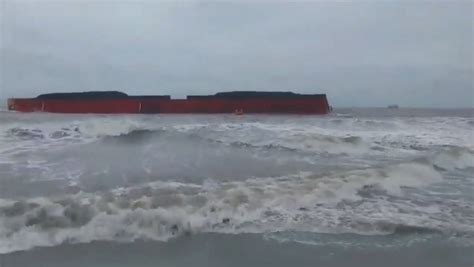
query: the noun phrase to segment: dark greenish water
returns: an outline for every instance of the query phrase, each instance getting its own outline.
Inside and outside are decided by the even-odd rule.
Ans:
[[[0,266],[370,266],[473,266],[474,236],[474,123],[473,110],[397,109],[337,109],[329,116],[205,115],[84,115],[0,113]]]

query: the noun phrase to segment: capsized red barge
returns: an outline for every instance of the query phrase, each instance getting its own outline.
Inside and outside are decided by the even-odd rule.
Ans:
[[[223,92],[212,95],[201,95],[189,96],[185,99],[171,99],[169,95],[153,96],[130,96],[124,93],[116,91],[91,91],[93,92],[61,93],[44,94],[34,98],[16,98],[8,99],[8,109],[23,112],[81,113],[127,113],[144,114],[167,113],[267,113],[294,114],[326,114],[331,111],[325,94],[298,94],[290,92],[267,92],[245,91]]]

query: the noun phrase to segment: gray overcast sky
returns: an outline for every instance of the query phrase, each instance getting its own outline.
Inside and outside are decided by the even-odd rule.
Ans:
[[[189,1],[177,3],[144,1],[23,1],[3,0],[1,7],[1,71],[0,98],[30,96],[45,92],[60,91],[119,90],[132,94],[170,94],[177,98],[190,94],[207,94],[225,90],[287,90],[306,93],[327,93],[330,101],[335,106],[383,106],[394,103],[404,106],[424,106],[459,107],[474,106],[473,69],[473,1],[379,1],[317,2],[214,2]]]

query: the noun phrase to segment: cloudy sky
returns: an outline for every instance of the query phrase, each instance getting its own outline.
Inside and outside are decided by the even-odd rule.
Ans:
[[[383,106],[394,103],[404,106],[427,107],[474,107],[473,68],[473,1],[415,1],[273,2],[216,2],[188,1],[175,2],[137,1],[24,1],[3,0],[0,9],[1,25],[0,98],[30,96],[45,92],[60,91],[119,90],[132,94],[170,94],[174,97],[182,97],[188,94],[207,94],[225,90],[288,90],[305,93],[327,93],[333,106]]]

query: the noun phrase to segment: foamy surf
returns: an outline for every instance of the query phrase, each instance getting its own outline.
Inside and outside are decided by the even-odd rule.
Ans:
[[[473,232],[474,228],[469,222],[457,223],[454,216],[439,206],[427,203],[422,207],[417,207],[405,202],[393,199],[391,204],[388,199],[404,195],[404,188],[422,188],[442,181],[441,175],[430,165],[410,163],[392,166],[385,169],[372,169],[348,172],[333,176],[316,177],[305,173],[287,177],[255,178],[243,181],[218,183],[207,180],[202,184],[194,184],[171,182],[154,182],[143,186],[117,189],[99,194],[78,193],[74,195],[51,198],[44,197],[15,201],[2,199],[0,210],[0,236],[3,241],[0,249],[1,253],[29,249],[36,246],[52,246],[64,243],[81,243],[99,240],[132,241],[136,239],[150,239],[162,241],[184,234],[192,234],[204,232],[215,232],[232,234],[247,233],[263,233],[285,231],[303,231],[319,233],[354,233],[368,235],[394,233],[396,224],[436,231]]]
[[[165,243],[190,236],[226,235],[241,236],[252,234],[277,242],[322,246],[321,238],[332,244],[341,244],[347,241],[344,237],[350,235],[357,247],[372,245],[355,241],[371,240],[384,247],[385,237],[394,239],[387,246],[402,246],[414,243],[436,242],[444,236],[468,244],[467,240],[474,240],[474,217],[472,192],[473,146],[471,118],[465,117],[421,116],[392,117],[350,115],[321,117],[301,116],[107,116],[5,113],[0,114],[0,253],[5,254],[40,247],[61,247],[67,244],[95,244],[102,241],[133,243],[142,240],[151,240]]]

